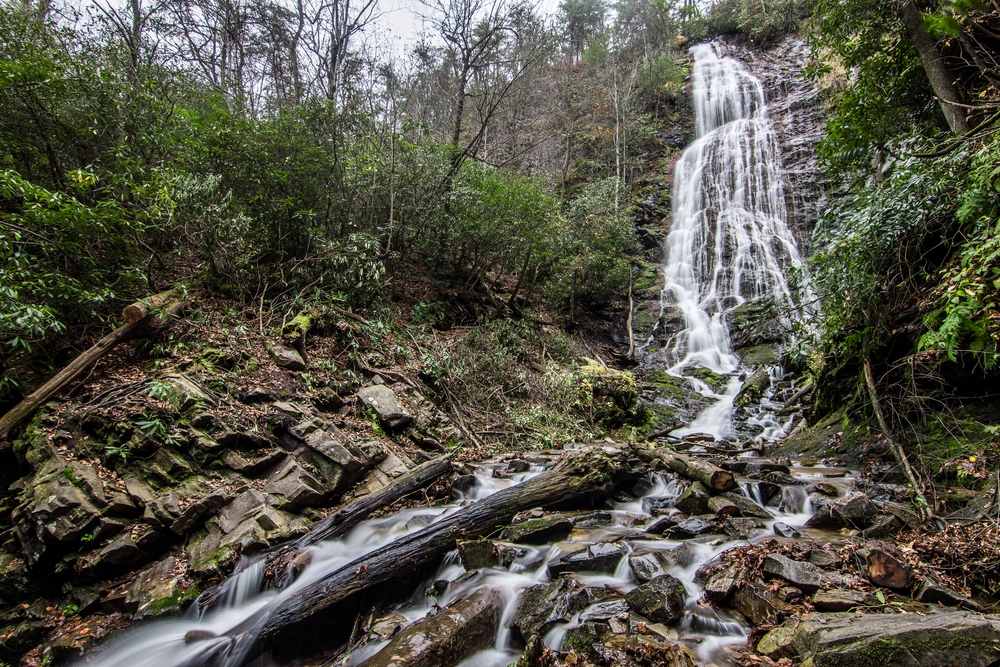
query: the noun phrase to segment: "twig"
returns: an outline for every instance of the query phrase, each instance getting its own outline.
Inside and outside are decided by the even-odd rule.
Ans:
[[[927,502],[916,477],[900,444],[891,434],[879,401],[872,370],[871,358],[866,358],[864,365],[864,376],[873,408],[882,431],[888,441],[897,461],[902,468],[911,486],[921,508],[921,512],[926,519],[934,519],[934,511]]]

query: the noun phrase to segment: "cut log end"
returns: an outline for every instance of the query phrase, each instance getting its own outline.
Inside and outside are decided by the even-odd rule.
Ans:
[[[876,585],[893,589],[903,589],[908,587],[912,581],[913,576],[912,569],[901,552],[897,549],[889,545],[879,543],[871,548],[867,557],[867,571],[869,580]]]

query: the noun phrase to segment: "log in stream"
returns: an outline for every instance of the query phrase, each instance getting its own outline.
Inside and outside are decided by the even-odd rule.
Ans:
[[[419,531],[404,537],[331,572],[284,601],[263,620],[252,617],[226,633],[235,640],[231,645],[233,658],[242,653],[241,663],[246,664],[265,653],[283,663],[282,649],[286,648],[300,655],[334,648],[345,642],[355,617],[374,601],[409,593],[414,584],[436,567],[445,554],[455,548],[457,539],[473,539],[490,535],[509,524],[518,513],[537,507],[552,509],[581,508],[606,499],[618,484],[637,478],[630,467],[618,465],[600,448],[565,453],[552,469],[516,486],[502,490]]]

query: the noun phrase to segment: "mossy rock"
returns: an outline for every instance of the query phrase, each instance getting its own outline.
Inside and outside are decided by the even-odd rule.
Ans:
[[[727,376],[716,373],[710,369],[706,368],[699,368],[691,372],[691,376],[704,382],[710,386],[713,390],[717,392],[725,388],[729,380]]]
[[[744,365],[752,367],[757,366],[774,364],[779,359],[774,345],[765,344],[746,348],[740,351],[740,356]]]
[[[626,424],[640,425],[648,420],[648,414],[639,403],[638,392],[634,377],[628,371],[619,371],[591,363],[578,371],[576,378],[577,390],[577,399],[572,406],[596,423],[609,428],[618,428]]]

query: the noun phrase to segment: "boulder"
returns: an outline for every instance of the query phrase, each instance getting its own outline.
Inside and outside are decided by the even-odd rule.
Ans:
[[[793,539],[800,539],[803,535],[793,527],[781,522],[774,522],[773,527],[774,532],[777,536]]]
[[[864,615],[812,613],[802,618],[787,620],[773,642],[766,643],[764,649],[781,646],[781,657],[788,657],[800,664],[810,662],[815,667],[863,667],[874,664],[890,667],[938,667],[942,665],[961,665],[965,667],[987,667],[995,663],[997,656],[995,647],[1000,640],[1000,617],[963,612],[926,615],[868,614]],[[791,641],[787,639],[789,631],[793,633]]]
[[[667,574],[663,574],[656,577],[650,581],[639,586],[628,593],[625,598],[626,602],[631,610],[655,622],[669,625],[678,623],[683,617],[687,595],[683,584],[679,579]]]
[[[301,371],[306,368],[306,364],[300,353],[294,348],[281,344],[276,344],[269,347],[268,351],[277,366],[283,369],[295,372]]]
[[[468,571],[499,567],[500,561],[494,543],[488,540],[462,540],[456,544],[463,567]]]
[[[610,627],[606,623],[592,622],[586,622],[568,627],[560,650],[565,651],[574,651],[579,654],[595,658],[599,657],[598,647],[603,650],[603,639],[611,633]]]
[[[834,552],[818,548],[814,548],[809,552],[808,562],[821,568],[834,567],[839,566],[842,560],[840,556]]]
[[[777,554],[772,554],[765,557],[761,568],[765,574],[782,579],[808,593],[815,592],[822,586],[831,582],[831,578],[825,571],[814,565],[806,562],[794,561],[783,555]]]
[[[614,524],[614,517],[610,512],[602,511],[598,511],[572,517],[573,525],[578,528],[585,528],[606,527]]]
[[[736,539],[746,540],[753,536],[756,531],[763,530],[766,526],[761,519],[741,517],[734,517],[732,518],[726,518],[723,522],[723,531],[728,535]]]
[[[629,608],[627,603],[623,600],[613,600],[615,601],[604,602],[588,607],[580,616],[580,622],[594,621],[599,622],[606,622],[612,619],[620,617],[629,613]]]
[[[871,596],[862,591],[849,589],[832,589],[818,591],[813,598],[812,603],[816,610],[830,612],[847,612],[854,608],[870,604]]]
[[[731,606],[753,625],[776,624],[782,621],[786,612],[791,608],[779,598],[776,592],[764,585],[751,582],[745,582],[731,594]]]
[[[519,599],[509,626],[524,643],[534,634],[544,635],[554,624],[568,622],[572,616],[586,607],[589,601],[586,591],[577,589],[574,581],[567,578],[560,578],[554,582],[528,587]]]
[[[745,496],[741,494],[733,492],[727,492],[721,495],[739,508],[739,516],[753,518],[759,518],[767,520],[775,518],[766,510]]]
[[[741,568],[719,572],[711,576],[705,584],[703,591],[705,598],[711,602],[720,603],[729,597],[739,586],[746,574]]]
[[[473,654],[494,644],[503,606],[503,597],[497,588],[481,588],[464,600],[447,606],[432,617],[419,620],[404,629],[376,654],[361,663],[358,667],[451,667]]]
[[[548,570],[550,577],[555,577],[565,572],[590,572],[613,573],[622,557],[621,548],[613,543],[600,543],[588,547],[582,550],[571,553],[548,565]]]
[[[268,474],[263,490],[267,497],[266,501],[273,506],[283,510],[296,511],[305,507],[323,504],[328,499],[328,490],[320,480],[308,471],[299,463],[291,457],[286,457],[283,462]]]
[[[815,513],[807,522],[807,526],[819,528],[844,528],[862,530],[872,525],[877,517],[877,508],[869,497],[858,492],[830,501],[818,501],[814,503]]]
[[[713,534],[718,532],[717,528],[714,524],[699,517],[693,517],[676,523],[664,530],[663,535],[671,539],[688,539],[706,534]]]
[[[711,513],[715,511],[710,506],[710,501],[713,497],[707,488],[701,483],[696,481],[689,485],[688,487],[674,503],[674,507],[679,511],[688,515],[699,515]]]
[[[928,577],[923,579],[913,597],[921,602],[941,604],[947,606],[961,606],[976,611],[982,611],[981,606],[961,593],[947,586]]]
[[[400,404],[395,394],[391,388],[385,385],[372,385],[358,390],[357,397],[363,404],[374,411],[383,425],[392,429],[401,428],[413,422],[413,417]]]
[[[501,539],[507,541],[526,544],[539,544],[549,541],[557,536],[566,536],[572,531],[573,525],[565,516],[557,514],[528,520],[508,526],[501,534]]]

